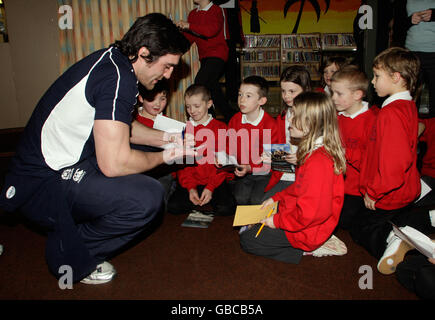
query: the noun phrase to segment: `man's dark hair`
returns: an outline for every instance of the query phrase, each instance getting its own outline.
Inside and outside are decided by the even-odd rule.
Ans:
[[[138,18],[123,37],[121,40],[115,41],[114,46],[116,47],[134,63],[138,57],[138,52],[141,47],[145,47],[150,51],[149,55],[143,58],[148,62],[152,62],[167,54],[183,54],[189,50],[190,46],[189,42],[179,30],[175,24],[171,20],[161,13],[152,13]]]

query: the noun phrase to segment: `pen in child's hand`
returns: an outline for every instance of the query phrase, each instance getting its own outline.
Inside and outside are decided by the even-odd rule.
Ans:
[[[257,237],[260,233],[264,227],[265,223],[263,223],[259,229],[255,237],[256,239]],[[272,208],[266,218],[266,219],[270,217],[273,212],[275,208],[275,205],[273,205]]]

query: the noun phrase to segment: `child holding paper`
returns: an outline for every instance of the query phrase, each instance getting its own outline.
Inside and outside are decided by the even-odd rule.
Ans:
[[[153,128],[154,120],[158,114],[162,114],[162,112],[167,106],[169,92],[169,88],[166,80],[162,79],[155,86],[152,90],[147,90],[144,86],[140,84],[138,85],[139,93],[138,99],[139,105],[135,119],[146,126]]]
[[[379,97],[388,97],[382,105],[371,131],[367,151],[370,156],[365,158],[366,164],[362,164],[361,175],[360,191],[364,199],[365,207],[357,214],[350,230],[350,234],[355,242],[362,246],[373,256],[379,260],[377,267],[382,274],[394,274],[396,266],[403,260],[404,255],[409,248],[405,243],[393,233],[390,221],[399,227],[410,226],[426,234],[427,228],[434,225],[435,218],[425,211],[420,214],[412,211],[412,205],[421,193],[420,175],[417,168],[417,145],[418,123],[417,109],[412,97],[416,89],[420,64],[418,58],[406,48],[392,47],[383,51],[374,59],[373,66],[374,76],[372,82]]]
[[[215,215],[232,215],[235,213],[236,203],[232,194],[226,181],[227,172],[221,171],[215,166],[214,159],[214,153],[224,148],[219,142],[219,136],[225,138],[226,130],[226,125],[212,117],[208,112],[213,103],[210,92],[205,86],[194,84],[187,88],[184,96],[185,100],[185,106],[190,118],[187,124],[186,132],[194,135],[198,156],[194,165],[185,167],[177,172],[177,185],[175,191],[169,199],[168,207],[168,211],[173,214],[187,214],[197,206],[203,206],[209,203],[212,207]]]
[[[277,143],[290,145],[290,155],[286,156],[285,160],[290,163],[296,164],[296,159],[297,145],[292,144],[289,128],[290,123],[289,120],[292,108],[294,104],[294,100],[300,93],[311,90],[311,79],[309,73],[304,66],[288,66],[281,74],[280,83],[282,98],[285,104],[285,108],[281,114],[276,119],[277,130],[279,135]],[[265,194],[262,200],[263,201],[271,197],[277,192],[282,190],[294,182],[295,177],[295,173],[285,173],[278,171],[272,170],[269,182],[265,189]]]
[[[323,93],[315,92],[304,92],[295,98],[294,105],[292,109],[290,132],[292,136],[301,139],[298,148],[296,178],[295,183],[263,202],[262,206],[267,207],[279,203],[277,213],[262,221],[266,225],[260,234],[256,237],[260,225],[258,224],[240,234],[240,243],[243,250],[249,253],[264,256],[277,260],[297,264],[305,252],[315,255],[315,251],[322,246],[336,245],[343,246],[342,250],[336,250],[337,255],[346,254],[346,247],[335,238],[330,238],[338,222],[344,196],[344,182],[343,178],[346,162],[338,128],[335,108],[331,99]]]
[[[261,107],[267,103],[268,87],[268,83],[263,77],[257,76],[249,76],[243,80],[240,86],[238,96],[238,104],[240,111],[233,116],[228,125],[228,153],[236,158],[240,166],[234,171],[235,178],[232,182],[234,195],[239,205],[259,204],[264,195],[264,190],[270,178],[270,166],[264,165],[261,158],[263,151],[263,144],[277,143],[278,132],[275,120]]]

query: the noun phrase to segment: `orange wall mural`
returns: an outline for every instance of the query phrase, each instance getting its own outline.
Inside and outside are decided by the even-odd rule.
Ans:
[[[360,0],[239,0],[240,7],[242,18],[242,23],[244,34],[250,34],[254,33],[267,34],[309,33],[313,32],[332,33],[338,33],[353,32],[353,22],[358,12],[361,2]]]

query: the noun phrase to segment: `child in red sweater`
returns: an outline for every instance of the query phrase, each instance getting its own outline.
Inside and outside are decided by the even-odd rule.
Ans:
[[[214,104],[220,109],[227,123],[234,113],[235,113],[225,98],[218,81],[224,72],[226,62],[228,58],[228,46],[226,40],[228,32],[227,23],[224,10],[209,0],[194,0],[194,4],[199,5],[189,13],[187,21],[179,21],[175,24],[182,29],[187,39],[192,43],[196,43],[200,62],[200,68],[195,77],[195,84],[200,84],[204,85],[210,90]]]
[[[322,81],[323,87],[317,88],[316,91],[322,92],[331,95],[331,79],[335,72],[336,72],[342,68],[347,63],[347,59],[345,57],[339,56],[329,56],[331,57],[327,57],[323,64],[321,68],[322,77]]]
[[[361,166],[367,153],[367,144],[369,140],[369,134],[376,118],[378,109],[375,107],[369,108],[368,103],[363,100],[367,92],[369,82],[364,72],[360,71],[358,67],[353,65],[348,65],[339,70],[332,76],[330,84],[331,88],[332,96],[338,115],[338,122],[344,148],[346,152],[346,160],[347,162],[345,180],[345,194],[343,208],[340,217],[339,226],[344,229],[349,229],[356,213],[364,207],[364,203],[363,198],[360,192],[360,178]]]
[[[227,173],[218,169],[214,163],[214,152],[219,151],[224,148],[219,142],[219,137],[225,137],[226,129],[226,124],[215,119],[208,113],[209,109],[213,104],[209,90],[204,86],[195,84],[187,88],[185,94],[185,106],[190,118],[187,124],[186,132],[193,134],[195,139],[195,147],[199,147],[195,164],[177,171],[177,186],[168,203],[168,211],[173,214],[184,214],[189,213],[192,209],[203,206],[209,203],[212,207],[215,215],[234,215],[236,207],[236,202],[226,181]]]
[[[383,103],[371,132],[367,149],[366,163],[361,167],[361,176],[360,191],[364,198],[365,208],[357,215],[351,228],[350,233],[354,241],[362,246],[372,255],[379,260],[377,268],[381,273],[390,274],[394,272],[397,264],[402,261],[406,251],[410,249],[408,245],[394,234],[390,222],[400,227],[408,225],[427,234],[425,227],[431,225],[429,213],[417,214],[410,210],[410,206],[418,197],[421,190],[420,175],[417,169],[417,144],[418,122],[417,108],[411,96],[415,91],[420,64],[418,58],[407,49],[392,47],[380,53],[375,59],[373,65],[374,76],[372,82],[377,93],[381,97],[389,96]]]
[[[247,252],[290,263],[298,263],[305,252],[313,253],[329,241],[335,241],[336,238],[330,238],[338,222],[344,196],[344,183],[343,176],[346,166],[345,154],[341,144],[335,109],[332,100],[325,93],[313,92],[303,92],[295,99],[290,129],[292,137],[301,139],[297,153],[297,160],[298,164],[295,183],[262,203],[264,208],[279,202],[277,213],[261,221],[267,225],[257,237],[255,236],[261,224],[256,225],[240,234],[240,241],[242,249]],[[345,246],[342,251],[336,254],[345,254]]]
[[[268,88],[267,80],[259,76],[249,76],[243,80],[240,86],[238,98],[238,103],[240,111],[233,116],[228,125],[228,154],[235,156],[240,166],[234,172],[235,178],[232,182],[233,192],[238,205],[260,204],[264,195],[264,190],[270,179],[270,166],[263,164],[261,157],[263,150],[263,144],[277,143],[278,136],[278,132],[275,120],[261,107],[267,102]]]
[[[425,152],[422,158],[421,171],[421,178],[432,190],[427,195],[417,202],[416,206],[423,207],[429,207],[433,208],[435,205],[435,137],[435,118],[423,118],[419,120],[419,141],[424,142],[426,145]]]
[[[286,157],[286,161],[292,164],[296,164],[296,157],[297,145],[292,143],[289,128],[290,123],[289,118],[291,114],[291,110],[294,104],[294,100],[300,93],[311,90],[311,80],[309,72],[302,66],[294,65],[286,68],[282,73],[280,79],[281,94],[285,105],[285,109],[276,119],[277,130],[279,135],[278,138],[277,143],[282,144],[289,144],[291,147],[291,154]],[[295,178],[295,173],[288,173],[272,170],[270,180],[265,189],[265,194],[262,200],[263,201],[274,195],[275,193],[284,189],[294,182]]]
[[[138,97],[139,105],[135,119],[146,126],[153,128],[154,120],[158,114],[162,114],[163,110],[166,108],[168,101],[169,88],[166,80],[162,79],[155,86],[152,90],[147,90],[144,86],[140,84],[138,85],[139,93]]]

